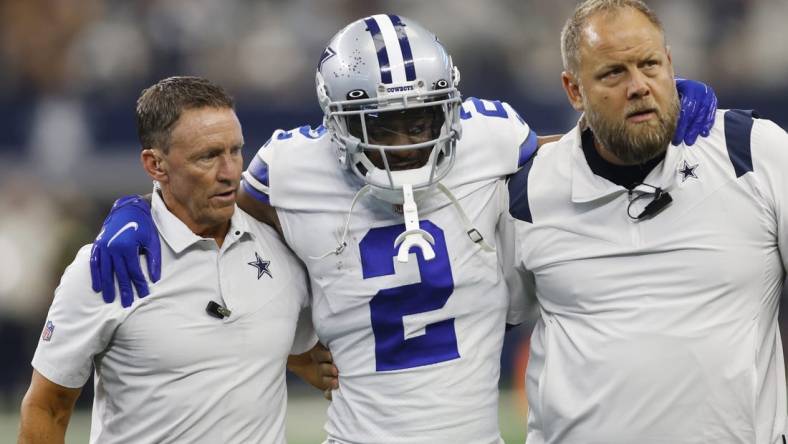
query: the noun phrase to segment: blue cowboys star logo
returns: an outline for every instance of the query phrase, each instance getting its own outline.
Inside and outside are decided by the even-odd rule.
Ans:
[[[256,260],[247,264],[251,265],[257,269],[257,278],[258,280],[265,274],[272,278],[272,275],[270,271],[269,266],[271,262],[266,260],[262,259],[256,251],[255,253]]]
[[[336,53],[332,48],[328,47],[327,47],[322,54],[319,61],[318,66],[318,71],[321,71],[323,65],[325,61],[336,55]]]
[[[679,171],[680,174],[682,174],[682,182],[686,181],[690,177],[698,179],[698,177],[695,171],[699,164],[690,165],[685,159],[682,167]]]

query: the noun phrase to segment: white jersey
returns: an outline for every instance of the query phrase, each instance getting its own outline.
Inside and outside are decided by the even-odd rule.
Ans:
[[[500,355],[508,310],[510,323],[520,323],[526,311],[520,307],[511,307],[502,269],[506,260],[505,247],[513,245],[513,239],[503,243],[504,230],[500,225],[506,213],[506,192],[501,177],[514,172],[536,149],[536,136],[507,104],[471,99],[465,103],[462,115],[463,135],[458,144],[456,164],[443,182],[452,191],[486,241],[497,248],[497,252],[484,251],[468,237],[455,207],[437,190],[419,203],[420,227],[434,236],[436,257],[428,262],[413,251],[407,264],[396,263],[395,238],[404,231],[403,217],[391,205],[367,195],[359,200],[351,216],[346,248],[339,254],[325,254],[337,248],[353,197],[364,183],[338,164],[335,148],[324,129],[311,130],[307,127],[287,132],[276,132],[244,174],[244,189],[276,208],[288,244],[307,266],[313,297],[313,321],[319,337],[330,349],[341,378],[328,412],[328,443],[499,443],[497,410]]]
[[[670,146],[664,160],[643,181],[668,192],[674,201],[654,217],[638,221],[627,216],[631,198],[625,189],[593,174],[584,156],[578,127],[556,143],[543,146],[536,157],[510,181],[511,213],[517,220],[518,262],[533,275],[542,316],[533,333],[526,385],[530,408],[528,444],[600,444],[699,444],[704,443],[783,444],[786,431],[786,390],[782,346],[777,322],[778,306],[788,253],[788,134],[768,120],[754,120],[743,111],[719,111],[713,132],[693,146]],[[652,198],[655,189],[638,185],[635,194],[645,194],[631,205],[630,213],[636,216]]]
[[[91,435],[92,443],[284,443],[286,400],[285,370],[288,353],[303,353],[317,342],[310,322],[306,276],[301,266],[271,228],[262,224],[236,208],[229,231],[220,249],[214,240],[199,238],[168,210],[155,192],[151,211],[162,241],[162,279],[151,286],[151,294],[125,309],[118,304],[107,304],[91,289],[89,269],[90,246],[83,247],[63,277],[55,295],[41,339],[33,359],[33,367],[47,379],[64,387],[82,388],[95,366],[95,389]],[[229,316],[219,320],[205,312],[208,301],[214,301],[232,310]]]

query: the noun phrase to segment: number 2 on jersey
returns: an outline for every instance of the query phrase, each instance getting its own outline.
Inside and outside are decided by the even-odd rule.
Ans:
[[[458,358],[459,355],[453,317],[425,325],[424,334],[405,339],[404,316],[434,311],[444,307],[454,289],[454,283],[443,231],[430,221],[420,221],[420,227],[431,234],[435,240],[435,258],[429,261],[424,260],[419,249],[415,250],[422,282],[379,290],[370,302],[371,322],[375,340],[376,371],[398,370],[433,364]],[[374,228],[367,232],[359,245],[364,279],[395,274],[393,261],[398,252],[393,243],[397,236],[405,230],[404,224]]]

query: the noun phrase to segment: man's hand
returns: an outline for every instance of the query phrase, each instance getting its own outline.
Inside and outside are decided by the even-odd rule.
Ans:
[[[338,374],[338,370],[333,361],[333,358],[329,349],[318,343],[310,352],[311,360],[316,363],[318,367],[318,372],[321,382],[325,387],[323,394],[327,400],[332,400],[332,390],[339,389]]]
[[[673,145],[680,145],[682,141],[688,145],[694,145],[699,135],[707,137],[714,123],[717,109],[717,98],[711,87],[698,81],[676,78],[676,85],[680,98],[681,111],[677,127],[672,140]]]
[[[287,368],[304,380],[322,391],[325,398],[331,401],[331,391],[338,388],[338,371],[334,364],[330,351],[318,342],[311,350],[299,355],[289,355],[287,362]]]
[[[161,250],[159,237],[150,212],[150,205],[140,196],[132,195],[120,198],[114,204],[102,227],[101,231],[94,242],[90,259],[92,287],[95,292],[101,291],[105,302],[110,304],[115,298],[115,290],[113,273],[117,277],[122,307],[130,307],[133,301],[132,282],[140,298],[147,296],[149,292],[148,286],[140,265],[139,254],[145,254],[149,275],[152,282],[158,282],[161,272]]]

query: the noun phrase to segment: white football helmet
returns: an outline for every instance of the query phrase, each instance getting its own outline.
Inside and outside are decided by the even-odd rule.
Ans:
[[[368,184],[372,195],[395,204],[403,204],[403,186],[409,185],[416,200],[448,174],[455,160],[455,145],[461,134],[459,115],[461,96],[457,88],[459,73],[443,46],[433,34],[414,21],[394,15],[379,14],[358,20],[345,27],[332,38],[321,56],[316,75],[316,88],[320,105],[325,115],[324,123],[337,147],[340,162]],[[415,152],[421,153],[416,160],[397,163],[391,159]],[[395,134],[394,138],[376,137],[375,134]],[[404,121],[421,123],[410,128]]]

